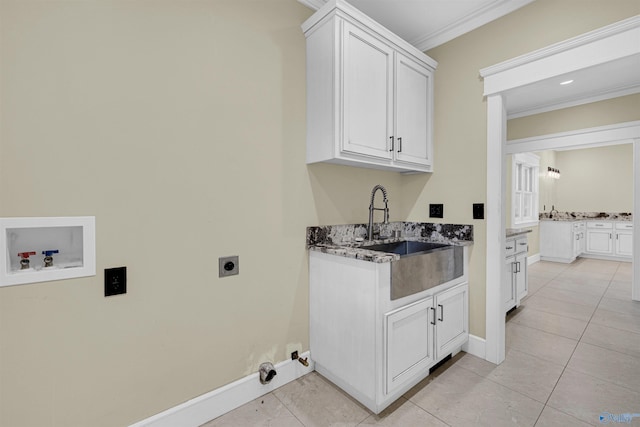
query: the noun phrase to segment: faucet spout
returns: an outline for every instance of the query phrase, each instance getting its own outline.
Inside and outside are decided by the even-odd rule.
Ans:
[[[373,218],[375,210],[382,210],[384,213],[384,224],[387,224],[389,221],[389,214],[388,203],[387,190],[381,185],[377,185],[372,189],[369,210],[368,235],[368,240],[373,240]],[[374,205],[375,195],[378,190],[382,191],[383,195],[384,208],[376,208]]]

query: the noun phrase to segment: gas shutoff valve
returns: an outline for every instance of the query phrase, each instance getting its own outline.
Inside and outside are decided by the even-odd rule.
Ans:
[[[31,251],[27,252],[22,252],[17,255],[21,257],[20,263],[21,267],[21,270],[29,269],[29,266],[30,262],[29,257],[33,255],[37,255],[35,251]]]
[[[53,265],[53,259],[52,255],[55,254],[59,253],[59,250],[46,250],[41,253],[46,256],[43,258],[44,263],[44,267],[52,267]]]

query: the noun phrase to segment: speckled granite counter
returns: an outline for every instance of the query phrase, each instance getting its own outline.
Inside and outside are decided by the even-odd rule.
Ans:
[[[370,241],[366,240],[367,232],[367,224],[336,225],[313,227],[307,227],[307,246],[309,250],[317,251],[339,256],[379,263],[392,262],[401,258],[396,254],[367,250],[367,246],[384,243],[388,243],[407,240],[448,244],[462,246],[473,245],[473,225],[465,225],[441,224],[406,222],[393,222],[388,224],[376,224],[382,236],[393,235],[393,231],[399,231],[401,236],[397,238],[385,238]]]
[[[513,228],[507,228],[506,231],[506,237],[508,238],[526,234],[532,232],[532,229],[528,228],[521,228],[517,229]]]
[[[538,218],[542,221],[572,221],[595,220],[622,221],[632,221],[632,214],[630,213],[595,212],[555,212],[552,217],[550,213],[541,213]]]

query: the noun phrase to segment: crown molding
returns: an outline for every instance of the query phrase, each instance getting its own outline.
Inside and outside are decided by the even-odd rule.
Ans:
[[[480,76],[484,78],[505,71],[564,52],[628,31],[635,29],[640,27],[640,14],[615,23],[572,38],[564,41],[559,42],[538,50],[511,59],[480,70]]]
[[[425,51],[436,47],[501,17],[506,15],[536,0],[497,0],[465,16],[438,30],[409,41],[420,50]]]
[[[314,10],[317,10],[321,8],[325,3],[325,1],[321,0],[298,0],[298,2]]]

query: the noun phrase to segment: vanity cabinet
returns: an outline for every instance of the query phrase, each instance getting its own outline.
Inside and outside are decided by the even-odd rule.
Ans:
[[[307,163],[326,162],[407,172],[431,172],[433,165],[433,125],[433,74],[437,63],[344,1],[332,0],[321,8],[302,25],[307,44]]]
[[[633,236],[633,223],[625,221],[587,221],[587,244],[585,256],[593,258],[612,259],[617,260],[628,261],[632,259]]]
[[[505,280],[502,285],[503,309],[506,312],[520,305],[520,301],[528,295],[528,240],[526,236],[516,236],[507,238],[506,243],[506,257],[505,261],[506,275]]]
[[[431,367],[450,354],[456,354],[468,340],[468,254],[464,247],[463,275],[439,286],[391,301],[391,262],[379,263],[360,260],[313,251],[309,252],[310,353],[317,371],[375,413],[379,413],[427,376]]]
[[[586,244],[585,225],[585,221],[540,221],[539,225],[540,237],[540,256],[541,260],[567,263],[573,262],[576,258],[584,253]]]

